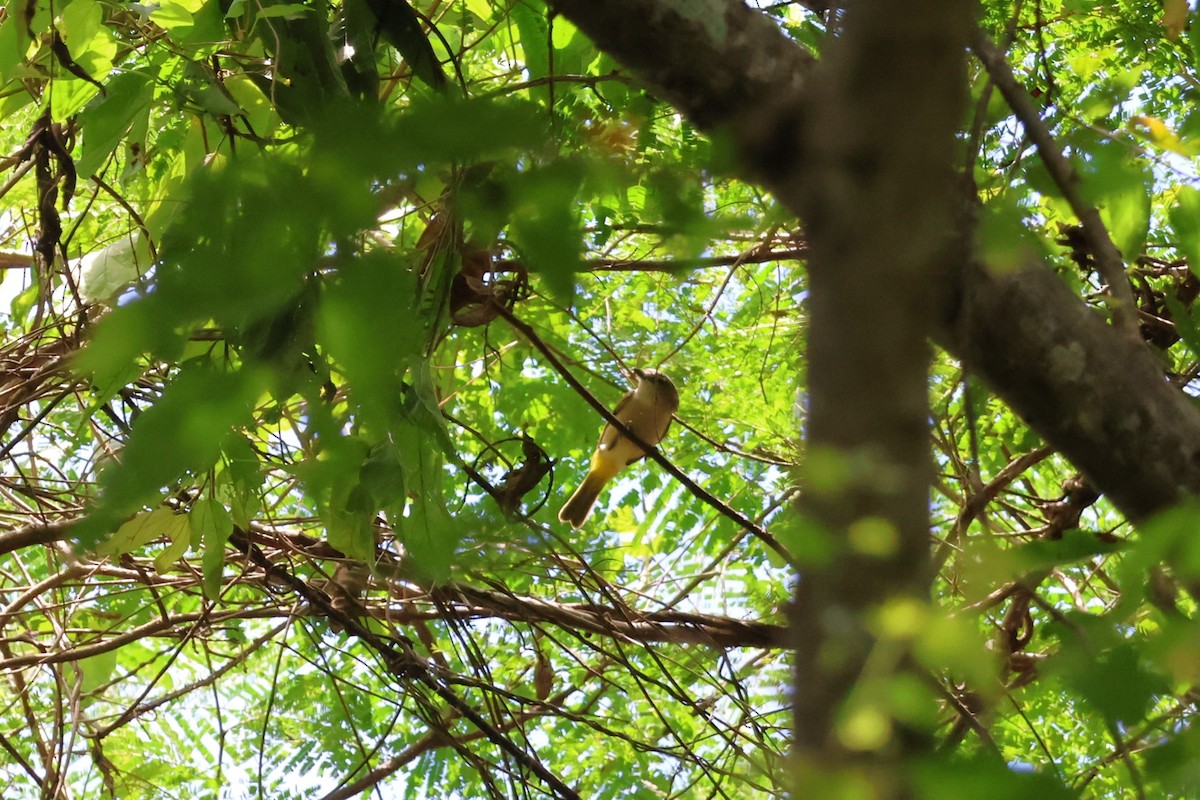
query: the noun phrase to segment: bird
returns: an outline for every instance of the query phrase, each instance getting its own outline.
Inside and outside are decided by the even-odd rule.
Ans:
[[[679,403],[679,394],[674,384],[665,373],[652,369],[634,369],[633,373],[636,379],[635,387],[620,400],[613,411],[613,416],[622,423],[645,445],[655,446],[665,437]],[[644,457],[646,451],[610,423],[604,426],[591,458],[589,471],[580,485],[557,514],[560,521],[569,523],[573,529],[579,529],[587,520],[600,493],[608,482],[627,466]]]

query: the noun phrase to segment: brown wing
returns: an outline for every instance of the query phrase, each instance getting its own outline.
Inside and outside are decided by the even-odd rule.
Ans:
[[[606,423],[597,442],[597,449],[610,450],[625,437],[612,424]],[[621,415],[623,411],[634,395],[634,391],[628,391],[621,399],[613,410],[613,415],[623,422],[628,423]]]
[[[673,421],[673,417],[668,415],[667,421],[659,433],[657,440],[655,444],[662,441],[666,436],[668,432]]]
[[[661,430],[657,432],[657,437],[649,443],[657,445],[660,442],[665,438],[673,421],[673,416],[674,410],[679,406],[676,402],[670,413],[666,415],[666,421]]]

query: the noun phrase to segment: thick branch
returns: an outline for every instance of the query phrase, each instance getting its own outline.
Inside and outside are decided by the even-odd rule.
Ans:
[[[794,187],[799,161],[799,101],[804,83],[815,60],[809,53],[784,36],[768,17],[737,0],[618,0],[600,3],[593,0],[546,0],[549,5],[586,33],[600,48],[616,58],[701,127],[711,132],[728,132],[750,170],[771,188]]]
[[[447,613],[457,618],[477,618],[496,617],[527,622],[548,623],[579,632],[584,631],[643,643],[656,642],[731,647],[777,648],[783,645],[784,628],[766,623],[675,611],[649,612],[624,611],[604,606],[557,603],[533,597],[522,597],[459,585],[434,589],[436,597],[448,605],[434,616],[443,620]],[[396,614],[390,614],[388,619],[396,619]]]
[[[960,278],[961,303],[952,322],[937,335],[937,340],[977,372],[1039,434],[1080,468],[1095,486],[1131,519],[1142,519],[1175,504],[1186,495],[1200,493],[1200,414],[1183,393],[1168,383],[1146,345],[1128,339],[1081,302],[1059,278],[1039,263],[1017,273],[993,274],[978,264],[967,267]]]
[[[700,645],[722,648],[749,648],[776,649],[783,646],[785,630],[779,625],[712,615],[692,614],[676,611],[646,612],[595,605],[561,604],[534,597],[521,597],[459,584],[435,590],[436,596],[448,605],[444,610],[415,611],[408,602],[404,607],[367,605],[366,612],[396,625],[421,620],[474,619],[503,619],[534,624],[554,625],[580,633],[589,633],[630,642]],[[194,612],[159,618],[142,625],[107,635],[98,632],[93,639],[66,647],[0,658],[0,673],[39,664],[71,663],[112,651],[129,643],[153,637],[179,638],[185,629],[202,621],[216,625],[228,621],[254,618],[293,619],[299,616],[294,609],[269,607],[218,612]],[[324,610],[310,606],[310,616],[326,616]]]
[[[37,524],[14,530],[0,533],[0,555],[35,545],[46,544],[66,538],[71,528],[78,520],[71,519],[44,524]]]
[[[696,644],[724,648],[782,648],[785,628],[771,623],[675,610],[643,611],[628,606],[560,603],[532,596],[523,596],[459,583],[435,588],[413,584],[402,604],[366,602],[363,609],[369,614],[396,624],[430,620],[494,618],[549,625],[642,643]],[[72,564],[31,587],[0,610],[0,627],[15,617],[25,605],[54,588],[85,573],[182,589],[195,582],[200,570],[196,568],[168,575],[86,560]],[[336,552],[323,541],[295,531],[253,523],[251,538],[269,548],[283,546],[281,552],[303,551],[320,558]],[[0,553],[66,539],[77,520],[68,519],[51,524],[0,533]],[[30,655],[17,662],[0,661],[0,670],[48,659],[54,664],[108,651],[112,646],[99,638],[53,654]],[[194,617],[182,616],[169,620],[161,619],[137,629],[133,636],[177,635],[169,626],[196,622]],[[294,617],[300,613],[293,609],[266,608],[242,613],[244,617]],[[326,606],[312,605],[309,612],[314,616],[328,615]],[[423,608],[420,600],[436,597],[439,605]],[[253,575],[243,574],[233,579],[243,584],[255,580]],[[335,622],[347,624],[340,611]],[[273,564],[280,558],[273,553],[269,558]],[[312,597],[311,589],[301,597]]]
[[[1164,379],[1149,350],[1120,336],[1040,263],[1021,274],[995,275],[971,263],[969,221],[959,229],[963,266],[947,278],[952,294],[934,338],[983,377],[1038,433],[1060,450],[1129,517],[1137,520],[1171,505],[1184,495],[1200,493],[1200,413]],[[799,139],[800,89],[814,64],[812,56],[786,37],[766,17],[736,0],[607,0],[548,0],[549,4],[711,134],[730,137],[746,161],[746,172],[798,214],[802,209],[799,165],[805,156]]]
[[[1125,332],[1131,340],[1140,340],[1136,319],[1136,306],[1121,254],[1113,242],[1096,206],[1083,198],[1078,175],[1042,121],[1032,99],[1015,78],[1002,52],[980,31],[973,44],[973,49],[994,83],[1019,119],[1036,146],[1040,159],[1079,220],[1094,256],[1097,269],[1107,284],[1114,325]],[[1132,253],[1125,256],[1132,258],[1138,254]]]

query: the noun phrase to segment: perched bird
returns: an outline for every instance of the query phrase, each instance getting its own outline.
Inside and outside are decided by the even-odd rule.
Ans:
[[[613,413],[643,444],[656,446],[665,436],[679,404],[679,396],[675,385],[664,373],[651,369],[633,370],[637,380],[635,387],[620,400]],[[590,469],[582,483],[558,513],[559,520],[568,523],[575,529],[580,528],[586,520],[605,485],[625,467],[643,457],[646,451],[610,423],[605,425],[591,459]]]

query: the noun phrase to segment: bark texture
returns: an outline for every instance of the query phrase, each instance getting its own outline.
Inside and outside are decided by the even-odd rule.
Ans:
[[[803,501],[812,518],[832,534],[838,548],[828,564],[802,566],[792,624],[796,645],[795,731],[800,762],[824,774],[864,765],[877,780],[876,797],[896,796],[895,778],[906,755],[925,746],[924,738],[897,722],[866,737],[847,721],[857,712],[848,703],[878,642],[868,626],[876,608],[899,599],[927,600],[929,584],[929,494],[933,475],[929,425],[929,338],[935,329],[931,309],[945,306],[954,254],[956,131],[966,102],[965,53],[972,21],[960,0],[915,0],[909,4],[862,0],[847,7],[842,31],[810,78],[801,114],[803,154],[798,185],[790,188],[809,240],[808,414],[805,439],[815,477],[825,458],[842,480],[809,480]],[[865,693],[882,697],[896,674],[910,668],[901,657],[865,677],[877,687]],[[876,704],[857,713],[878,713],[883,708]]]
[[[890,677],[907,669],[905,656],[894,651],[879,683],[879,642],[868,628],[871,610],[890,599],[923,596],[930,584],[927,507],[930,476],[927,395],[928,338],[939,342],[989,384],[1031,427],[1069,458],[1125,514],[1136,521],[1200,491],[1200,411],[1167,381],[1149,348],[1110,327],[1041,262],[1001,275],[977,263],[972,246],[974,197],[952,178],[950,165],[971,24],[958,0],[920,0],[916,5],[860,0],[846,4],[844,26],[821,65],[763,15],[733,0],[546,0],[712,136],[732,142],[746,173],[803,219],[810,242],[808,459],[833,455],[850,479],[831,489],[807,486],[805,504],[841,547],[830,563],[802,568],[791,630],[798,665],[794,692],[798,779],[805,791],[831,794],[851,773],[870,782],[876,797],[905,797],[902,764],[927,742],[896,720],[890,734],[867,740],[848,726],[858,698],[887,695]]]
[[[1129,339],[1105,323],[1099,314],[1084,305],[1057,276],[1038,263],[1016,274],[991,274],[979,265],[967,266],[960,279],[961,299],[952,325],[941,330],[937,340],[975,370],[1029,425],[1066,456],[1128,517],[1138,521],[1200,492],[1200,414],[1191,400],[1165,379],[1161,365],[1147,346]]]
[[[1180,391],[1162,379],[1159,364],[1150,350],[1119,336],[1041,263],[1017,274],[994,275],[971,260],[969,219],[964,218],[953,232],[959,240],[960,263],[947,273],[943,305],[928,311],[937,324],[934,339],[968,364],[1046,440],[1062,451],[1121,511],[1135,521],[1166,508],[1183,496],[1200,494],[1200,413]],[[578,26],[601,47],[713,136],[730,139],[744,160],[746,176],[767,188],[798,215],[804,215],[804,167],[808,162],[801,134],[804,116],[803,91],[816,63],[812,55],[783,35],[769,18],[736,0],[548,0],[550,6]],[[889,122],[903,126],[910,114],[902,110]]]

